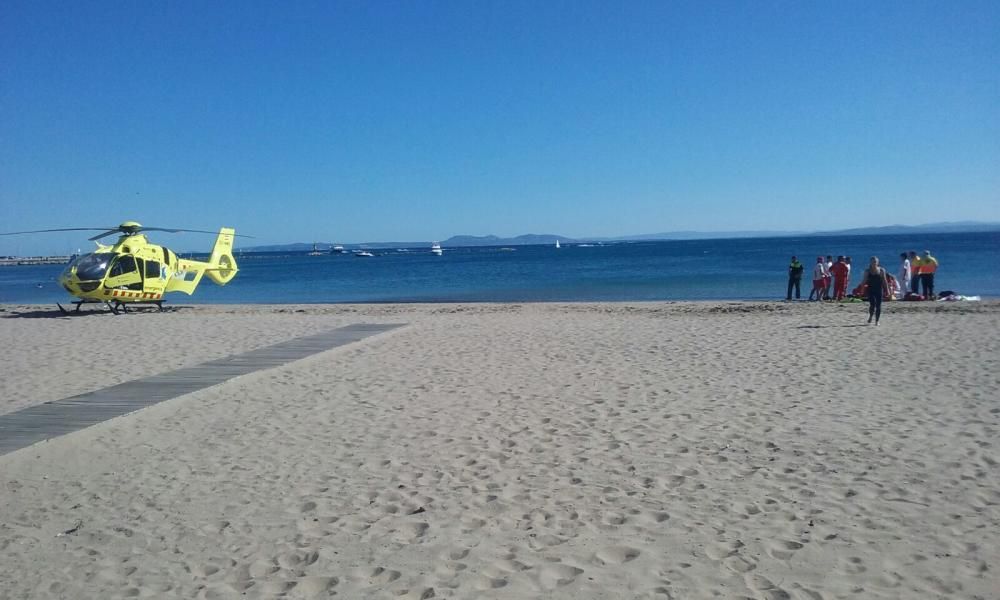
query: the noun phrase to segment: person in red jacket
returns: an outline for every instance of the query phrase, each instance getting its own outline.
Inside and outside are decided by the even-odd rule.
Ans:
[[[840,300],[844,299],[847,292],[849,269],[844,256],[838,256],[837,261],[830,269],[834,279],[835,300]]]

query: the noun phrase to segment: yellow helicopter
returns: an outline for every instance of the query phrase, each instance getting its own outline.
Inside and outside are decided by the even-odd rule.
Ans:
[[[103,231],[89,239],[97,244],[96,251],[75,257],[60,274],[58,281],[68,292],[80,300],[73,302],[78,313],[83,303],[104,303],[115,314],[127,311],[127,305],[139,303],[154,304],[162,311],[163,295],[168,292],[193,293],[205,274],[220,287],[232,280],[239,270],[232,252],[234,237],[249,237],[236,235],[233,228],[221,228],[218,232],[198,230],[145,227],[134,221],[127,221],[115,228],[67,228],[5,233],[0,235],[10,235],[62,231]],[[144,231],[185,232],[218,234],[207,262],[181,258],[168,248],[150,243],[144,235]],[[114,245],[105,245],[97,240],[114,234],[121,234]],[[62,305],[56,303],[63,315],[69,313]]]

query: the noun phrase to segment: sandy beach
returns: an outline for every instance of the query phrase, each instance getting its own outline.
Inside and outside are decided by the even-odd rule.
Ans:
[[[163,313],[57,317],[50,307],[0,305],[0,414],[355,323],[407,323],[405,327],[281,366],[247,375],[0,457],[0,598],[647,598],[675,599],[996,598],[1000,578],[1000,303],[887,304],[880,327],[866,325],[866,304],[710,303],[222,306],[182,306]]]

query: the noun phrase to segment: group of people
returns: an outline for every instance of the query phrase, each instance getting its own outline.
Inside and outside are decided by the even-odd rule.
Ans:
[[[922,258],[914,251],[905,252],[900,255],[901,260],[899,280],[901,285],[902,294],[905,295],[907,290],[914,295],[920,294],[925,299],[931,300],[935,299],[934,286],[934,279],[938,266],[938,260],[931,255],[930,251],[926,250]]]
[[[934,299],[934,278],[939,262],[926,250],[922,258],[914,251],[902,253],[898,277],[888,273],[880,264],[878,257],[872,256],[868,267],[864,270],[861,283],[853,290],[851,296],[869,301],[869,324],[873,319],[877,326],[881,313],[882,299]],[[817,301],[826,300],[842,300],[846,298],[851,272],[851,256],[840,256],[834,261],[832,255],[818,257],[812,271],[813,286],[808,299]],[[788,283],[786,299],[791,301],[794,290],[795,299],[800,299],[800,288],[805,266],[793,255],[788,270]],[[922,289],[922,295],[918,293],[918,287]]]

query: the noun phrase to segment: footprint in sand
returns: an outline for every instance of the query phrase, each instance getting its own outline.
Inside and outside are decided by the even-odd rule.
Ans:
[[[381,567],[377,567],[368,571],[359,569],[356,573],[357,578],[371,586],[378,586],[387,584],[397,580],[402,576],[399,571],[388,569]]]
[[[445,551],[440,554],[441,558],[448,560],[457,561],[465,558],[469,553],[469,549],[465,548],[454,548]]]
[[[850,557],[846,559],[846,563],[844,567],[847,572],[853,574],[859,574],[867,571],[867,567],[864,566],[863,561],[860,557]]]
[[[604,514],[604,515],[602,520],[604,524],[614,526],[622,525],[626,522],[627,518],[624,514],[619,513],[615,512],[608,512]]]
[[[725,567],[736,573],[746,573],[755,569],[757,564],[741,556],[734,555],[726,558],[722,561]]]
[[[705,552],[708,557],[714,560],[720,560],[733,555],[739,551],[744,545],[741,541],[736,540],[734,541],[716,543],[707,547]]]
[[[316,576],[307,577],[300,581],[297,587],[297,591],[306,597],[313,597],[326,596],[339,582],[338,577]]]
[[[528,545],[533,551],[538,551],[565,543],[568,540],[552,534],[543,534],[536,537],[529,538]]]
[[[279,596],[285,594],[297,586],[297,581],[269,581],[260,584],[259,588],[263,596],[270,597]]]
[[[494,589],[498,589],[506,586],[508,582],[506,578],[502,577],[497,577],[493,578],[485,576],[480,576],[475,585],[478,590],[483,591]]]
[[[549,564],[542,567],[539,571],[539,580],[542,587],[547,590],[552,590],[558,587],[567,585],[573,582],[578,575],[582,574],[584,570],[573,566],[561,564]]]
[[[441,579],[449,579],[455,577],[458,573],[467,569],[467,565],[465,563],[450,561],[438,563],[438,564],[435,568],[435,572]]]
[[[413,542],[424,536],[429,528],[429,524],[422,522],[417,523],[408,523],[401,526],[396,531],[395,536],[398,540],[406,542]]]
[[[781,560],[787,560],[791,558],[796,551],[804,547],[802,543],[791,541],[780,540],[773,542],[767,552],[773,558]]]
[[[208,577],[215,574],[219,572],[219,567],[210,564],[208,565],[199,565],[192,568],[192,573],[197,576],[204,577]]]
[[[296,551],[282,554],[278,556],[277,561],[280,566],[287,569],[293,569],[314,564],[318,559],[319,555],[317,551],[302,552]]]
[[[746,578],[747,587],[756,592],[758,596],[767,600],[791,600],[791,595],[785,590],[779,587],[766,578],[759,575],[748,575]]]
[[[252,578],[257,579],[265,578],[275,573],[281,569],[278,565],[271,562],[258,561],[249,566],[249,574]]]
[[[635,559],[640,555],[640,550],[626,546],[611,546],[602,549],[597,552],[594,558],[598,564],[609,565],[620,565]]]

